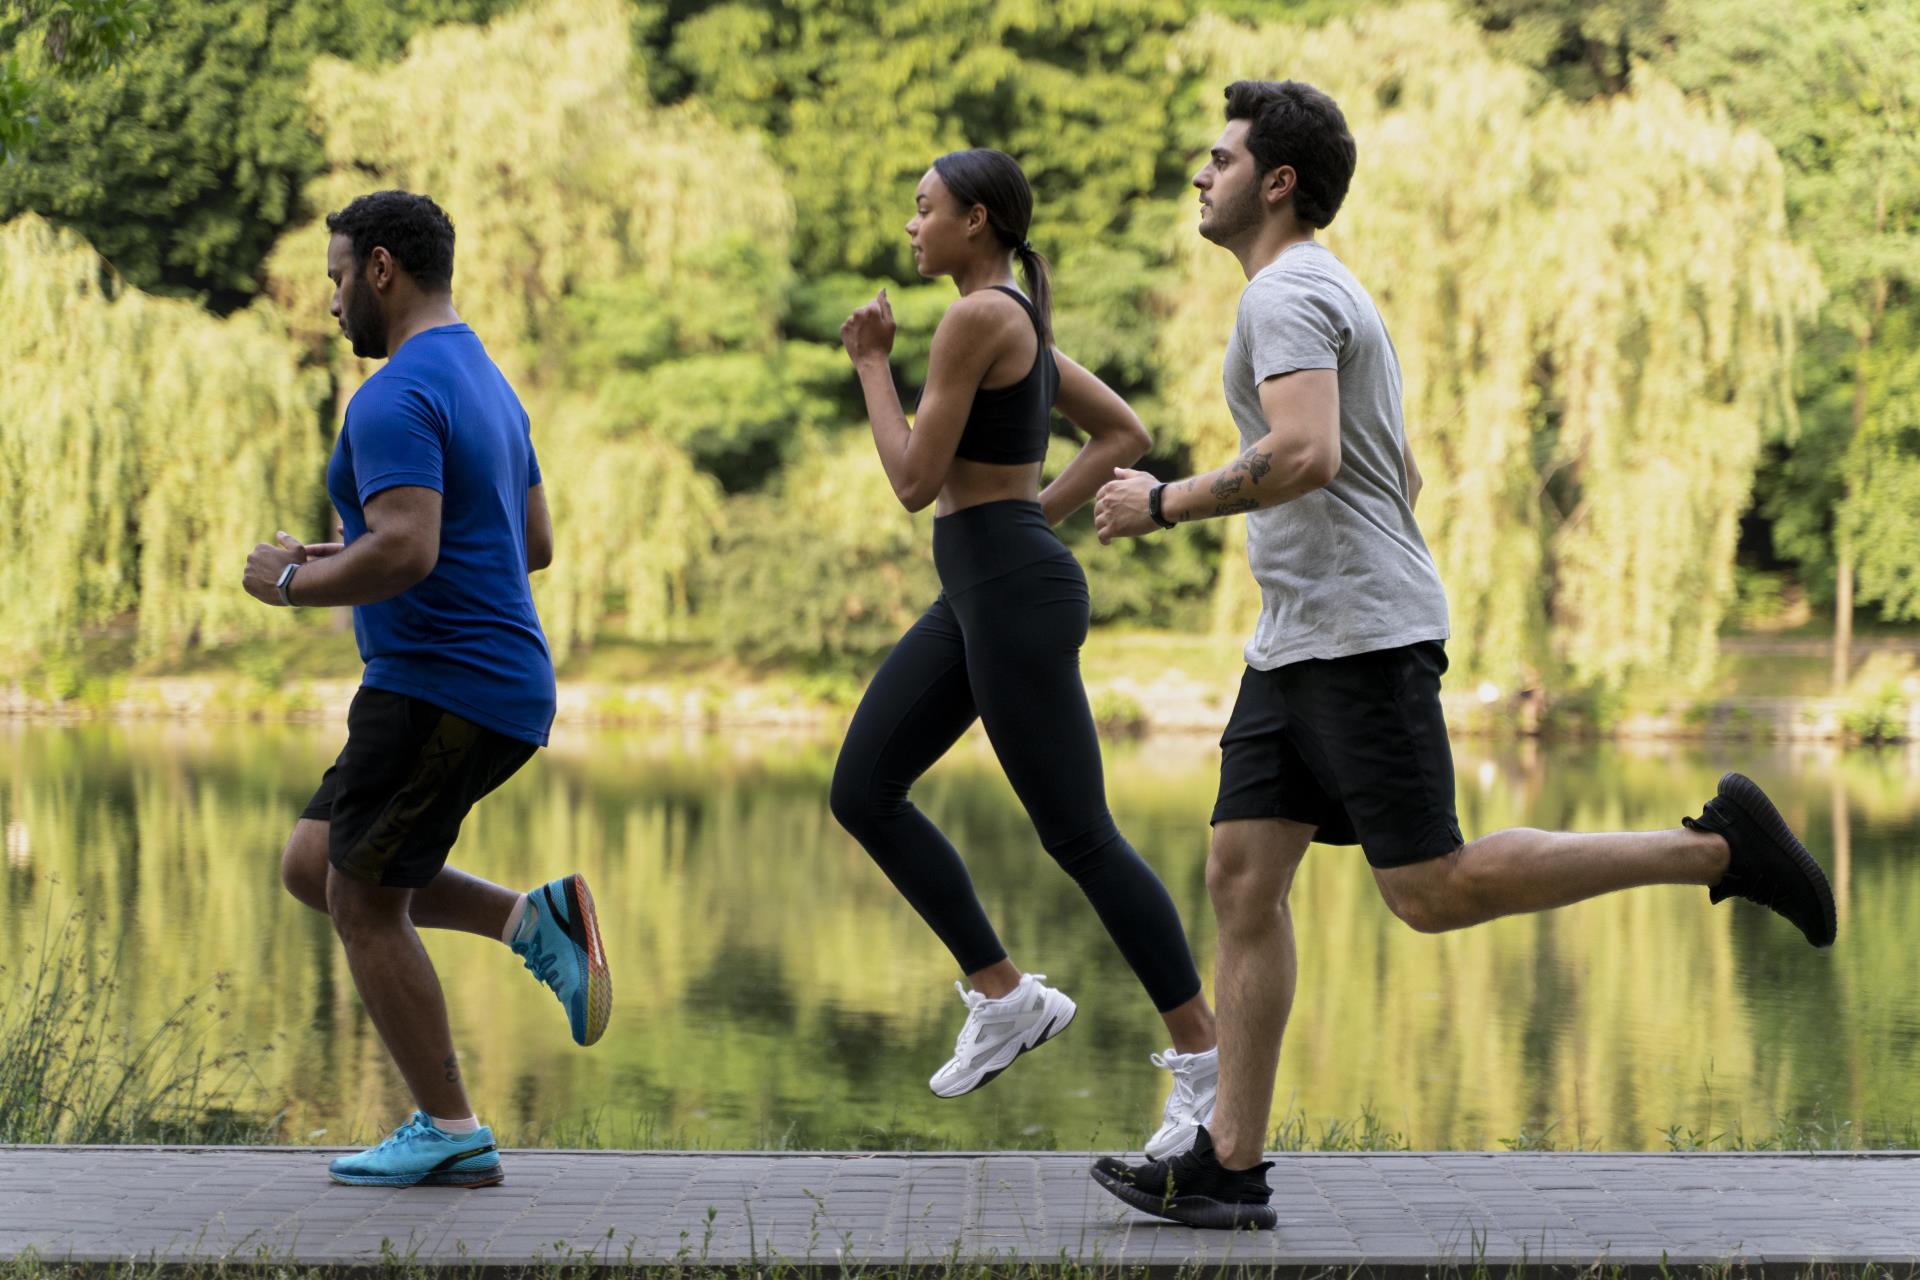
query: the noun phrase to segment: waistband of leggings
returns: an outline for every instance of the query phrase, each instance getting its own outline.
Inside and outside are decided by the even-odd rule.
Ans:
[[[934,560],[944,591],[956,593],[1037,562],[1072,555],[1051,528],[1038,501],[1014,499],[978,504],[934,519]]]

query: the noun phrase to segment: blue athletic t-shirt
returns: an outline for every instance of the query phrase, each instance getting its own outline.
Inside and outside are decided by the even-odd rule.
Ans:
[[[363,685],[421,699],[509,737],[545,745],[556,705],[552,659],[532,601],[526,550],[528,490],[541,482],[527,415],[513,390],[467,324],[428,329],[408,340],[353,396],[327,470],[327,487],[349,543],[366,532],[364,505],[385,489],[421,486],[443,494],[439,558],[429,576],[394,598],[353,609],[356,637],[365,668]]]

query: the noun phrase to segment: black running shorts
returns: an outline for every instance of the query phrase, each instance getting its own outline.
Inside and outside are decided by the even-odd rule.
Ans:
[[[1432,641],[1329,660],[1307,660],[1264,671],[1248,668],[1223,738],[1220,789],[1211,820],[1283,819],[1316,827],[1319,843],[1361,845],[1368,862],[1376,868],[1403,866],[1451,853],[1463,844],[1456,814],[1451,749],[1439,699],[1440,678],[1448,666],[1443,644]]]
[[[347,743],[300,817],[329,823],[329,856],[333,867],[355,880],[390,887],[419,888],[431,881],[443,867],[466,814],[479,799],[505,782],[534,754],[537,746],[477,725],[457,715],[410,696],[362,686],[349,707]]]

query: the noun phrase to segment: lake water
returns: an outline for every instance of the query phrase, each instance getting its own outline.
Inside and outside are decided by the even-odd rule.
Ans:
[[[519,888],[579,869],[597,894],[617,994],[612,1029],[593,1050],[572,1046],[561,1010],[497,942],[429,933],[479,1112],[508,1141],[714,1147],[894,1145],[1130,1147],[1156,1124],[1166,1080],[1146,1059],[1165,1044],[1157,1018],[1084,901],[1043,852],[976,732],[921,783],[917,797],[963,852],[1013,959],[1072,993],[1082,1010],[1073,1029],[974,1096],[943,1102],[925,1089],[964,1016],[950,959],[826,810],[834,743],[759,736],[569,733],[472,814],[454,856],[457,866]],[[1839,945],[1816,953],[1784,922],[1739,902],[1711,909],[1701,889],[1652,889],[1445,936],[1418,936],[1387,913],[1356,849],[1315,848],[1294,891],[1301,979],[1278,1082],[1279,1106],[1317,1129],[1370,1114],[1417,1146],[1483,1147],[1538,1134],[1561,1146],[1664,1149],[1669,1130],[1760,1136],[1809,1123],[1864,1142],[1920,1119],[1920,1000],[1911,930],[1920,913],[1920,754],[1712,745],[1624,746],[1457,743],[1461,820],[1469,835],[1515,824],[1581,829],[1666,826],[1695,811],[1721,771],[1738,765],[1764,782],[1833,877],[1841,906]],[[338,744],[337,727],[230,725],[28,726],[0,725],[0,829],[6,834],[0,925],[15,954],[80,900],[118,955],[127,1023],[139,1030],[224,974],[212,1044],[252,1051],[256,1104],[284,1112],[287,1139],[344,1142],[382,1133],[410,1107],[359,1004],[328,922],[285,896],[276,878],[279,846]],[[1211,991],[1213,936],[1203,872],[1217,752],[1208,741],[1161,738],[1109,749],[1109,788],[1119,825],[1159,870],[1180,906]]]

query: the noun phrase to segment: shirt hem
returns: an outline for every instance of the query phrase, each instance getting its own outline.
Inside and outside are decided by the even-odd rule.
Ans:
[[[550,728],[537,730],[507,721],[441,691],[385,676],[363,677],[362,686],[415,698],[462,717],[482,727],[515,739],[543,747],[547,746]]]
[[[1450,628],[1442,628],[1437,631],[1424,629],[1388,637],[1349,641],[1325,646],[1304,646],[1284,650],[1277,656],[1255,660],[1252,656],[1244,654],[1247,666],[1255,670],[1270,671],[1304,661],[1318,660],[1327,661],[1408,646],[1429,641],[1444,642],[1450,638]]]

